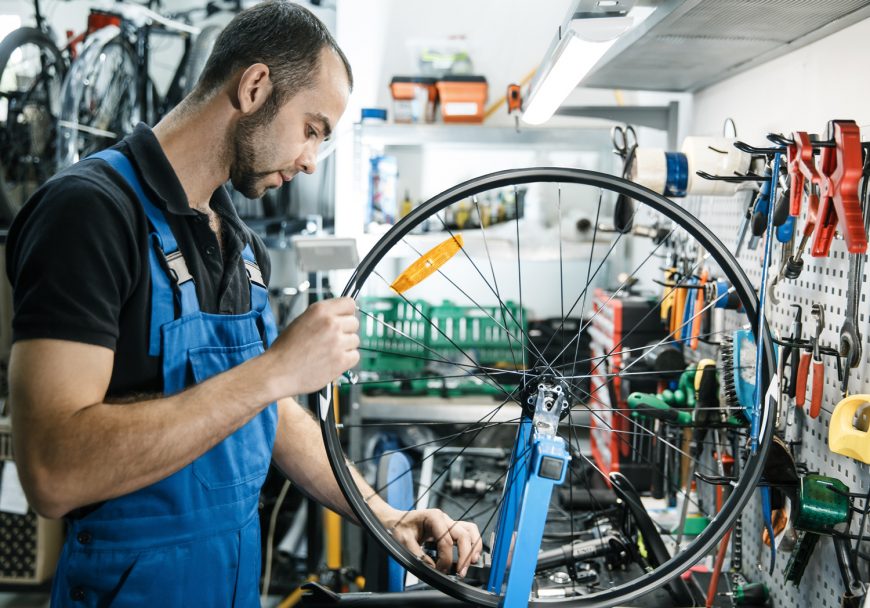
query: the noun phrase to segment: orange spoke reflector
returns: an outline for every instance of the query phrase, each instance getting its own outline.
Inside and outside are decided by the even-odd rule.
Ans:
[[[436,271],[459,252],[464,245],[462,234],[456,234],[431,249],[405,269],[391,285],[392,289],[401,294],[423,281]]]

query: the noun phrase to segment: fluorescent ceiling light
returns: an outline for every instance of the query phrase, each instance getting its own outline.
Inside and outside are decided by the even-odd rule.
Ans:
[[[581,39],[573,30],[569,30],[563,38],[555,52],[552,66],[532,93],[527,107],[522,116],[523,122],[532,125],[542,124],[550,118],[568,95],[614,43],[615,39],[602,42],[590,42]]]
[[[572,20],[550,58],[545,58],[543,76],[534,80],[528,103],[522,117],[524,123],[532,125],[543,124],[552,116],[568,95],[582,80],[611,47],[621,35],[645,19],[654,11],[655,7],[636,7],[623,17],[597,17]]]

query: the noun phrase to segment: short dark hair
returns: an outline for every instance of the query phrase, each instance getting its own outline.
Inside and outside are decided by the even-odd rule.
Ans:
[[[194,90],[194,97],[202,99],[208,96],[238,71],[256,63],[262,63],[268,66],[273,87],[269,102],[271,108],[278,108],[300,91],[313,85],[318,73],[321,51],[328,47],[337,53],[346,68],[349,87],[353,86],[352,70],[346,57],[324,24],[308,9],[287,0],[269,0],[242,11],[231,20],[218,37]]]

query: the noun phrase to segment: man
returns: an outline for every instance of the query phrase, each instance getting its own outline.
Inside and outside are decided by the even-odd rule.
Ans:
[[[353,517],[329,468],[318,426],[290,397],[318,390],[358,361],[358,328],[353,300],[342,298],[315,304],[277,337],[264,291],[270,270],[264,245],[241,223],[221,185],[228,179],[246,196],[257,197],[302,172],[313,173],[317,149],[343,114],[353,80],[348,62],[327,30],[309,11],[283,0],[265,2],[239,14],[220,36],[194,92],[152,130],[142,125],[113,150],[94,155],[48,182],[19,214],[9,233],[7,270],[14,287],[14,343],[10,364],[10,397],[16,455],[24,488],[34,510],[48,517],[68,517],[68,533],[51,596],[55,605],[258,606],[259,557],[258,494],[271,459],[305,491],[334,510]],[[438,541],[438,568],[449,569],[456,544],[460,575],[481,553],[480,533],[473,524],[452,521],[440,510],[400,513],[375,496],[368,502],[374,512],[412,552],[424,559],[421,542]],[[359,479],[364,496],[373,491]]]

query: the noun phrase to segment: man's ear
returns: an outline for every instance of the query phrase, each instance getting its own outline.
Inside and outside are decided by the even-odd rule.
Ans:
[[[240,78],[237,91],[238,95],[238,108],[243,114],[248,115],[255,113],[265,102],[272,93],[272,84],[268,65],[257,63],[248,67],[242,74]]]

